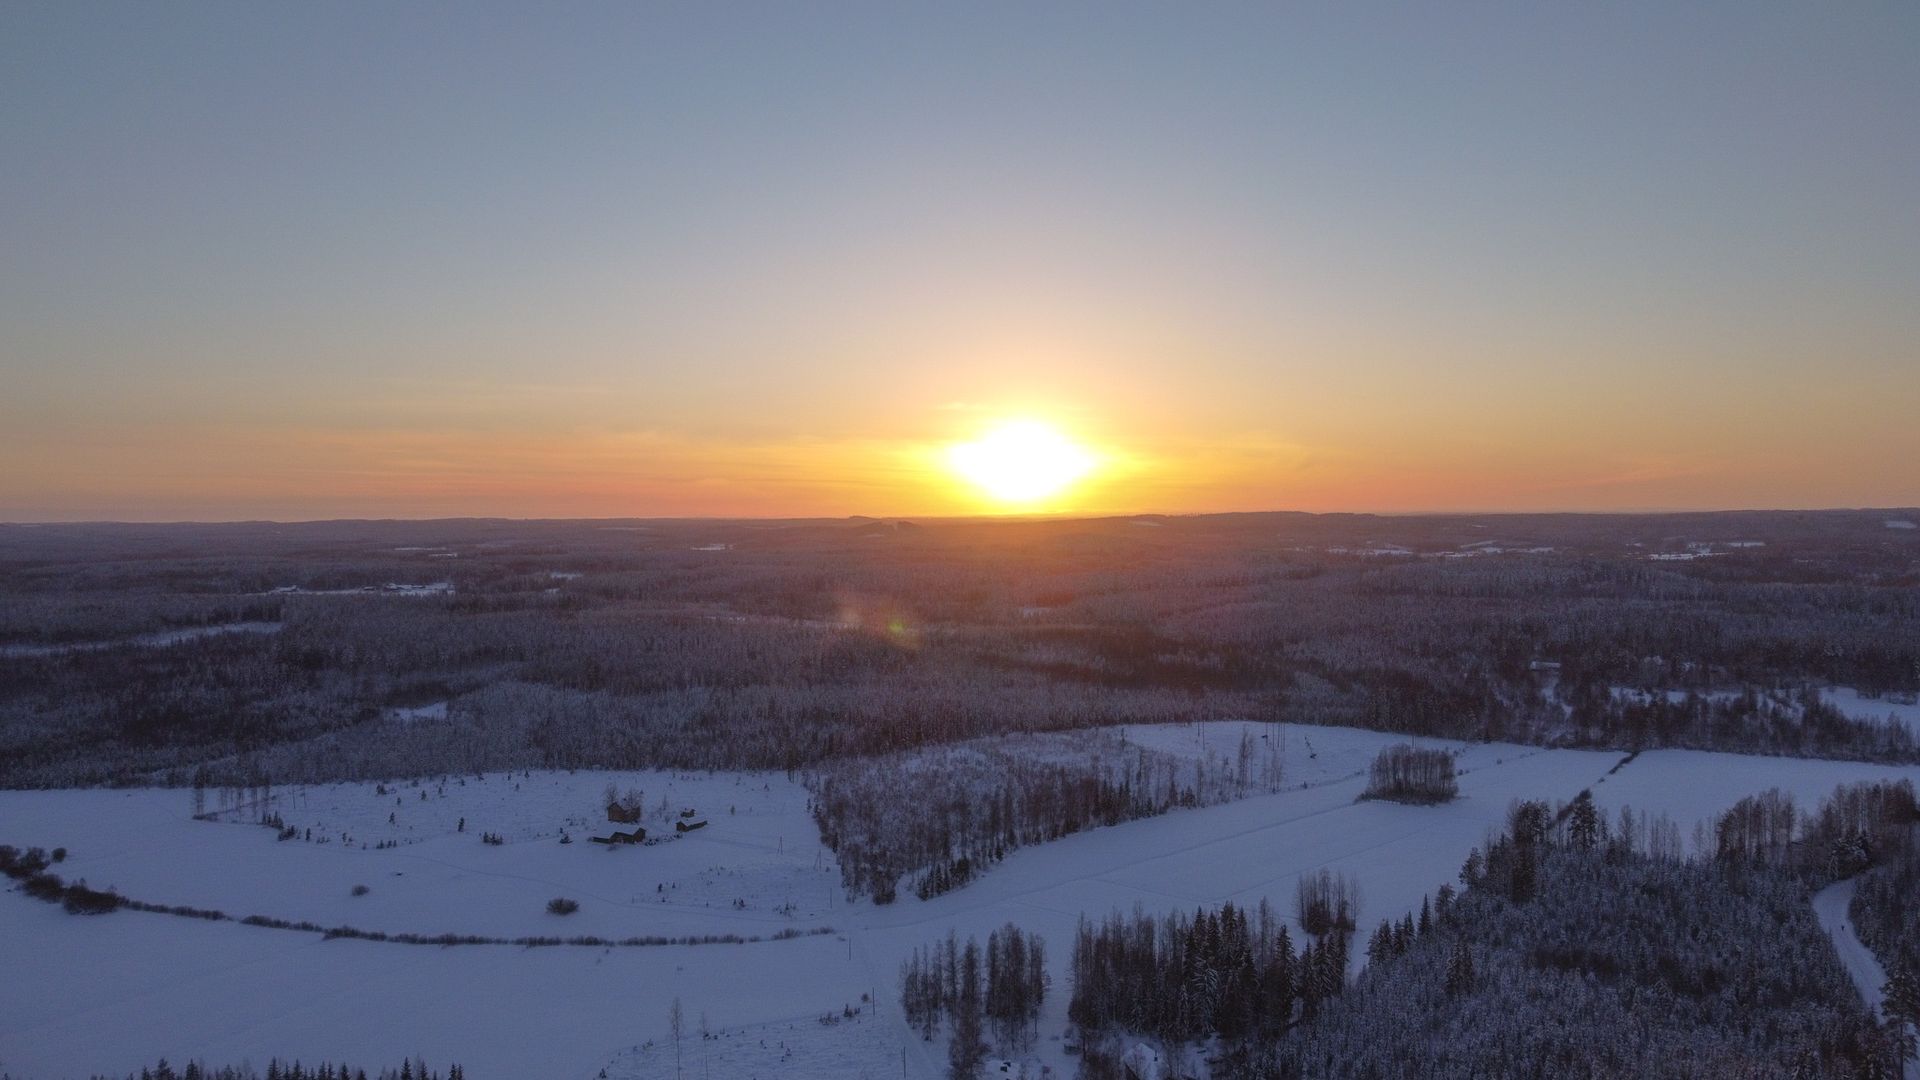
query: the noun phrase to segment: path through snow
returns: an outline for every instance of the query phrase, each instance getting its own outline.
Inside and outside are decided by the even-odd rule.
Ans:
[[[1812,899],[1813,908],[1819,921],[1832,940],[1840,959],[1864,1000],[1876,1018],[1881,1016],[1887,978],[1881,963],[1854,933],[1848,911],[1858,878],[1850,878],[1819,890]],[[1910,1059],[1903,1068],[1904,1080],[1920,1080],[1920,1062]]]

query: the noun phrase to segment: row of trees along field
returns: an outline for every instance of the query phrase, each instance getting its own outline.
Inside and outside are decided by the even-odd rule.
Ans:
[[[1160,919],[1138,912],[1129,917],[1115,915],[1097,924],[1082,920],[1072,955],[1073,995],[1068,1009],[1089,1060],[1113,1053],[1103,1036],[1125,1033],[1174,1045],[1217,1038],[1230,1042],[1279,1038],[1299,1017],[1310,1018],[1345,988],[1350,931],[1336,928],[1296,953],[1291,934],[1264,904],[1250,914],[1229,904],[1215,911],[1200,910],[1191,916],[1176,913]]]
[[[305,1065],[297,1061],[284,1063],[276,1059],[270,1061],[264,1074],[249,1066],[228,1066],[210,1067],[193,1061],[177,1068],[163,1059],[153,1066],[143,1067],[138,1074],[127,1074],[124,1080],[444,1080],[464,1080],[464,1070],[456,1063],[444,1073],[429,1068],[425,1061],[406,1061],[398,1068],[381,1068],[370,1074],[366,1069],[328,1063]],[[120,1080],[122,1078],[96,1075],[92,1080]]]
[[[1018,847],[1054,840],[1084,829],[1156,815],[1176,807],[1204,806],[1279,789],[1284,768],[1280,737],[1247,724],[1233,750],[1189,760],[1130,744],[1112,731],[1066,736],[1034,735],[975,741],[902,755],[836,760],[806,773],[812,812],[827,846],[837,853],[847,894],[869,896],[877,903],[892,902],[902,879],[923,899],[958,888]]]
[[[954,1076],[974,1076],[991,1048],[1013,1055],[1029,1049],[1036,1037],[1038,1016],[1048,987],[1044,940],[1010,924],[989,934],[982,972],[982,951],[976,939],[970,937],[962,946],[951,932],[945,940],[916,950],[901,967],[902,1003],[909,1024],[930,1042],[944,1024],[949,1033],[949,1056]],[[990,1031],[993,1041],[990,1048],[986,1036]]]

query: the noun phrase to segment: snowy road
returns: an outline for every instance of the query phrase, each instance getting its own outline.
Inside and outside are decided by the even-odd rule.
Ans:
[[[1812,902],[1817,918],[1832,940],[1838,955],[1865,1002],[1877,1018],[1881,1015],[1887,978],[1881,963],[1854,933],[1848,911],[1858,880],[1851,878],[1827,887],[1814,895]],[[1904,1066],[1904,1080],[1920,1080],[1920,1061],[1910,1060]]]

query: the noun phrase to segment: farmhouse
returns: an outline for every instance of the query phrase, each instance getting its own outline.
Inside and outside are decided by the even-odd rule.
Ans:
[[[627,824],[637,823],[641,820],[642,810],[640,806],[636,804],[624,805],[617,801],[609,801],[606,808],[606,814],[608,822]]]
[[[590,837],[591,842],[610,845],[619,844],[639,844],[644,842],[646,837],[646,830],[642,828],[636,828],[631,831],[615,831],[606,837]]]

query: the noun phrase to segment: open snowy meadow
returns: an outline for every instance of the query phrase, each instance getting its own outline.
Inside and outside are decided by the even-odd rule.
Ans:
[[[922,901],[907,892],[888,906],[846,898],[833,853],[822,846],[802,778],[779,773],[521,772],[273,789],[270,800],[167,789],[0,792],[0,843],[68,849],[61,875],[147,903],[225,912],[229,922],[137,911],[79,917],[11,890],[0,903],[0,1068],[20,1077],[55,1078],[134,1070],[158,1057],[264,1064],[267,1058],[460,1061],[472,1077],[671,1077],[676,1056],[668,1016],[677,999],[686,1017],[678,1057],[688,1077],[936,1077],[945,1067],[943,1050],[911,1033],[899,1006],[899,967],[913,949],[949,934],[984,936],[1011,920],[1047,939],[1052,982],[1033,1055],[990,1074],[1068,1075],[1066,954],[1077,920],[1140,908],[1154,913],[1266,901],[1289,917],[1299,876],[1328,867],[1358,879],[1362,929],[1417,908],[1501,822],[1513,799],[1568,800],[1588,788],[1604,810],[1670,820],[1682,836],[1744,796],[1778,786],[1809,807],[1843,781],[1920,776],[1920,768],[1684,751],[1623,753],[1412,739],[1456,752],[1461,797],[1436,807],[1359,800],[1373,755],[1405,738],[1356,729],[1228,723],[1117,728],[1130,743],[1196,761],[1229,755],[1244,737],[1278,744],[1282,790],[1080,833],[1019,849],[963,888]],[[247,916],[380,933],[485,938],[724,939],[702,944],[410,944],[244,924]],[[646,843],[606,845],[605,795],[608,786],[642,804]],[[555,898],[579,904],[571,915],[548,911]]]

